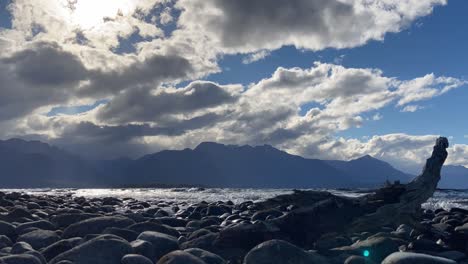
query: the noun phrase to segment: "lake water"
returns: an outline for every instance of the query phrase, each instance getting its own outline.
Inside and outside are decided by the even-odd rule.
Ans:
[[[246,201],[261,201],[278,195],[291,193],[292,189],[240,189],[218,188],[208,188],[204,189],[198,188],[187,188],[157,189],[152,189],[18,189],[0,190],[6,192],[15,191],[38,195],[62,195],[69,194],[77,197],[81,196],[89,198],[109,197],[126,198],[132,198],[143,201],[152,200],[167,201],[184,202],[191,203],[203,201],[209,202],[224,201],[232,201],[235,203],[240,203]],[[424,208],[432,209],[441,208],[448,209],[455,207],[468,209],[468,190],[441,190],[436,192],[433,198],[423,205]],[[359,192],[328,189],[320,189],[339,195],[356,197],[363,194]]]

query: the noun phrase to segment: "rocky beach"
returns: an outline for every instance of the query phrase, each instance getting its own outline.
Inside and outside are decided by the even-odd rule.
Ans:
[[[11,264],[115,264],[119,263],[126,264],[202,264],[243,263],[247,264],[278,263],[386,263],[468,263],[467,251],[468,233],[468,210],[458,208],[430,210],[421,210],[419,217],[419,227],[415,228],[405,225],[352,234],[342,233],[327,233],[312,243],[297,246],[289,242],[288,234],[275,225],[275,221],[301,208],[293,205],[264,209],[260,204],[249,201],[238,204],[228,201],[191,203],[159,200],[137,200],[133,198],[85,198],[66,193],[62,195],[33,195],[17,192],[1,192],[0,200],[0,263]],[[291,226],[299,232],[303,230],[301,226]]]

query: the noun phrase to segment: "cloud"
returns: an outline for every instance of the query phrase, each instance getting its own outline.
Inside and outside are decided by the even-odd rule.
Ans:
[[[401,111],[402,112],[415,112],[419,110],[424,109],[424,107],[416,105],[408,105],[404,107]]]
[[[25,50],[12,54],[11,56],[0,59],[0,82],[2,87],[0,90],[0,121],[16,118],[26,115],[39,108],[50,105],[66,102],[71,97],[70,92],[77,88],[81,80],[86,79],[87,71],[76,56],[63,50],[55,44],[47,43],[38,43]]]
[[[433,74],[427,74],[425,76],[408,81],[401,82],[397,91],[395,92],[401,97],[398,102],[398,105],[401,106],[411,103],[429,99],[438,96],[442,95],[453,89],[460,87],[467,84],[467,81],[449,77],[437,77]],[[414,107],[413,107],[408,108],[413,111]]]
[[[154,55],[142,61],[137,61],[125,67],[110,71],[96,70],[90,71],[90,80],[89,84],[84,86],[80,91],[81,95],[106,96],[113,95],[124,90],[146,85],[157,85],[164,82],[168,82],[186,78],[193,72],[192,66],[187,59],[176,55]]]
[[[243,58],[242,63],[245,64],[250,64],[257,61],[265,59],[265,58],[271,54],[269,51],[265,50],[261,50],[261,51],[250,54],[247,56]]]
[[[181,0],[175,6],[183,11],[179,20],[179,25],[194,32],[205,34],[211,38],[223,48],[231,52],[249,53],[265,49],[272,50],[287,45],[293,45],[299,49],[321,50],[328,47],[337,48],[346,48],[360,46],[371,40],[383,40],[386,33],[401,31],[418,18],[430,14],[435,6],[446,4],[446,0],[418,0],[400,1],[394,0],[372,1],[304,0],[277,1],[261,0],[252,1],[247,0]]]
[[[69,85],[78,82],[87,78],[88,72],[78,57],[70,53],[65,51],[56,43],[38,42],[30,48],[18,52],[9,57],[2,59],[1,62],[13,67],[17,79],[22,81],[32,86],[50,86]]]
[[[380,113],[375,113],[377,114],[373,115],[372,120],[374,121],[378,121],[384,118],[383,117]]]
[[[238,85],[227,86],[222,86],[211,82],[197,81],[191,83],[184,88],[160,88],[155,90],[147,89],[135,89],[129,90],[119,95],[106,105],[99,110],[97,114],[99,120],[106,122],[126,123],[131,122],[155,122],[176,115],[192,116],[199,111],[205,111],[220,106],[224,107],[235,102],[239,97],[242,86]]]

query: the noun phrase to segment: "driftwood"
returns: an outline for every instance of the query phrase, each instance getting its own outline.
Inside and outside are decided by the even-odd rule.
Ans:
[[[437,139],[432,155],[427,161],[422,173],[408,184],[402,184],[396,183],[377,190],[373,193],[357,198],[349,198],[333,195],[327,192],[307,191],[296,191],[292,194],[279,196],[257,204],[257,208],[264,209],[292,205],[300,207],[283,216],[269,221],[276,226],[293,241],[297,244],[307,246],[312,244],[322,235],[335,232],[348,233],[353,233],[367,231],[377,231],[384,227],[395,227],[401,224],[407,224],[417,228],[422,228],[416,219],[421,212],[421,204],[432,196],[440,179],[441,169],[448,155],[446,150],[449,145],[447,138],[442,137]]]

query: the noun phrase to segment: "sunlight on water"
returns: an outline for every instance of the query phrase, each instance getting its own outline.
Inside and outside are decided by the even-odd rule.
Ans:
[[[1,190],[8,192],[14,191],[37,195],[72,195],[76,197],[99,198],[105,197],[128,198],[132,198],[143,201],[154,200],[193,203],[204,201],[208,202],[225,201],[231,201],[235,203],[241,203],[245,201],[252,201],[256,202],[268,199],[279,195],[292,193],[292,189],[244,189],[240,188],[232,189],[228,188],[224,189],[218,188],[187,188],[157,189],[151,189],[17,189]],[[447,210],[453,207],[456,207],[468,209],[468,191],[456,191],[447,190],[436,192],[433,198],[423,205],[424,208],[431,209],[443,208]],[[338,190],[325,190],[337,195],[352,197],[356,197],[364,195],[358,192]]]

